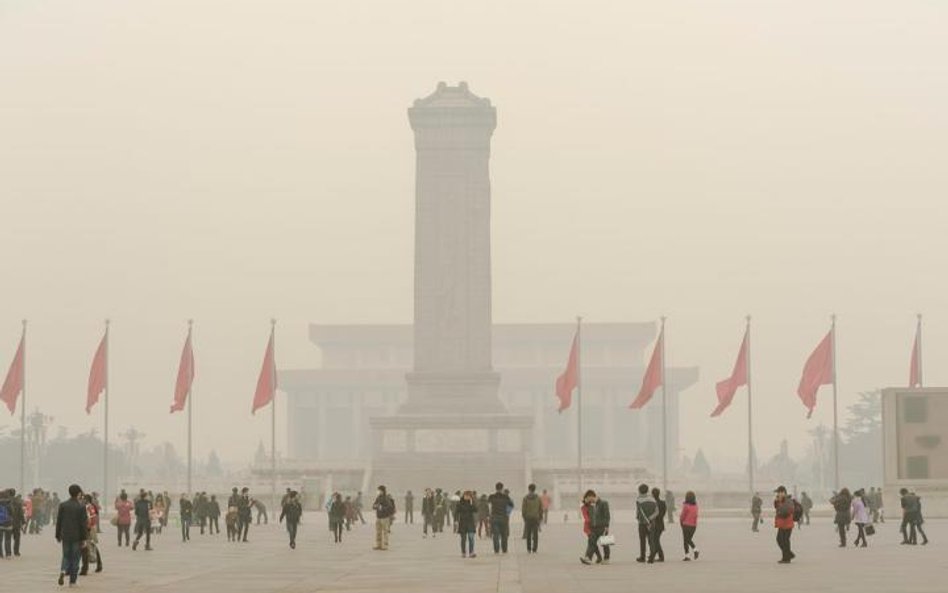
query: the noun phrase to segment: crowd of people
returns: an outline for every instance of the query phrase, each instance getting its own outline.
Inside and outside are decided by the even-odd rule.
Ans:
[[[52,521],[56,538],[63,546],[59,584],[74,583],[94,565],[96,574],[104,569],[100,541],[102,508],[97,493],[86,493],[76,484],[69,486],[69,498],[61,503],[57,495],[37,489],[24,498],[12,489],[0,490],[0,557],[19,557],[23,534],[38,534]],[[110,524],[116,528],[117,545],[137,550],[143,538],[145,551],[152,550],[152,538],[167,527],[170,511],[176,507],[182,542],[190,542],[192,532],[210,536],[220,534],[219,520],[223,514],[227,541],[246,543],[256,510],[256,524],[269,522],[265,503],[251,496],[248,488],[234,487],[223,508],[216,495],[203,492],[179,495],[176,506],[168,492],[139,491],[133,498],[123,489],[115,499]],[[446,526],[458,538],[462,558],[476,558],[476,541],[488,537],[494,554],[509,553],[511,517],[518,508],[509,490],[499,481],[491,494],[457,490],[452,494],[442,488],[426,488],[421,498],[422,537],[444,535]],[[877,523],[885,523],[882,488],[841,489],[828,499],[840,546],[868,547]],[[651,564],[666,561],[662,540],[667,525],[675,523],[675,494],[640,484],[634,507],[639,544],[637,562]],[[585,549],[579,560],[586,565],[609,564],[615,537],[610,531],[612,519],[609,503],[592,490],[586,490],[579,505]],[[791,545],[792,532],[809,524],[814,501],[805,491],[796,498],[782,485],[774,491],[773,514],[781,563],[788,564],[796,557]],[[518,507],[523,527],[522,535],[528,555],[538,553],[541,530],[548,522],[552,501],[547,491],[530,484]],[[328,498],[325,509],[334,543],[342,543],[343,534],[357,524],[366,524],[362,491],[351,497],[335,491]],[[900,493],[902,545],[928,545],[920,496],[904,487]],[[378,487],[371,509],[375,516],[375,551],[388,551],[392,525],[398,515],[394,498],[383,485]],[[699,512],[696,493],[688,490],[677,515],[685,561],[697,561],[700,555],[696,540]],[[285,523],[291,549],[295,549],[305,501],[300,492],[287,488],[280,502],[279,523]],[[751,497],[752,532],[759,532],[763,521],[763,498],[757,492]],[[414,524],[415,497],[410,490],[404,496],[404,522]]]

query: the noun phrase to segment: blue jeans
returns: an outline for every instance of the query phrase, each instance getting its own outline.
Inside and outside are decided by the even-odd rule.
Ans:
[[[491,517],[491,528],[494,552],[498,553],[502,551],[507,554],[508,549],[509,521],[509,517],[495,517]]]
[[[77,541],[73,542],[62,541],[62,555],[61,572],[69,575],[69,583],[76,583],[79,569],[81,549],[81,542]]]
[[[466,553],[474,554],[474,549],[475,533],[473,532],[460,533],[461,543],[461,548],[462,554],[468,554]]]

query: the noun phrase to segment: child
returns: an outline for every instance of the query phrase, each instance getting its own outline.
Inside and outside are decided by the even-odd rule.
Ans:
[[[699,552],[693,540],[697,525],[698,517],[698,507],[696,501],[696,497],[694,491],[687,491],[685,498],[684,503],[680,512],[680,521],[683,537],[683,542],[685,553],[684,561],[690,561],[689,553],[693,550],[693,557],[696,561],[699,556]]]

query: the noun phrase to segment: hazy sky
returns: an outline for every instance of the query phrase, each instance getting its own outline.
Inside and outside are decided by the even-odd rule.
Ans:
[[[167,416],[187,318],[196,319],[195,448],[201,457],[215,446],[227,460],[245,459],[268,433],[269,416],[250,418],[250,403],[272,315],[279,319],[277,356],[281,367],[316,366],[318,359],[306,336],[306,323],[411,322],[414,147],[405,109],[439,82],[465,80],[499,109],[492,156],[495,321],[569,321],[579,312],[591,321],[642,321],[668,314],[667,347],[670,364],[701,366],[701,382],[686,393],[683,444],[689,454],[702,445],[714,464],[739,466],[745,456],[743,391],[729,416],[711,421],[714,382],[730,374],[747,312],[756,318],[753,359],[761,454],[773,453],[782,437],[801,440],[808,428],[832,418],[827,388],[811,421],[794,393],[804,359],[828,328],[830,312],[839,314],[838,365],[842,406],[863,390],[905,382],[916,311],[925,313],[925,375],[928,385],[948,383],[948,269],[948,59],[948,3],[935,0],[741,1],[450,1],[0,0],[0,366],[5,373],[24,317],[31,319],[28,389],[31,402],[78,432],[99,425],[82,411],[88,367],[106,316],[113,318],[112,417],[116,432],[134,424],[156,440],[184,440],[184,416]]]

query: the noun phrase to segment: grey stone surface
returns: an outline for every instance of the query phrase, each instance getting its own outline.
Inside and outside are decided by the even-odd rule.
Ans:
[[[948,521],[930,521],[926,528],[934,543],[926,547],[899,546],[898,524],[885,523],[866,549],[837,548],[833,526],[825,519],[793,535],[798,561],[788,566],[779,565],[773,530],[765,527],[758,535],[749,532],[749,521],[711,520],[702,522],[695,537],[702,555],[698,562],[682,563],[679,549],[681,538],[677,526],[671,526],[664,539],[667,561],[663,566],[636,564],[635,525],[624,523],[614,526],[618,541],[611,566],[582,566],[577,560],[585,544],[577,523],[548,525],[541,534],[539,555],[527,555],[515,524],[509,556],[494,557],[487,540],[477,540],[478,559],[461,559],[457,538],[450,533],[436,539],[422,539],[420,525],[395,524],[390,552],[372,552],[373,525],[361,526],[346,534],[342,545],[332,545],[323,514],[308,514],[301,529],[298,549],[288,550],[285,533],[278,525],[251,528],[249,544],[229,544],[224,537],[192,535],[192,542],[184,545],[174,529],[157,538],[153,552],[116,549],[111,526],[103,535],[104,573],[80,579],[81,590],[132,593],[240,593],[379,592],[402,593],[500,592],[548,593],[653,591],[672,592],[784,592],[823,591],[871,593],[878,592],[944,592],[948,567],[940,541]],[[22,559],[0,561],[0,592],[29,593],[56,589],[59,552],[51,531],[25,538]]]

